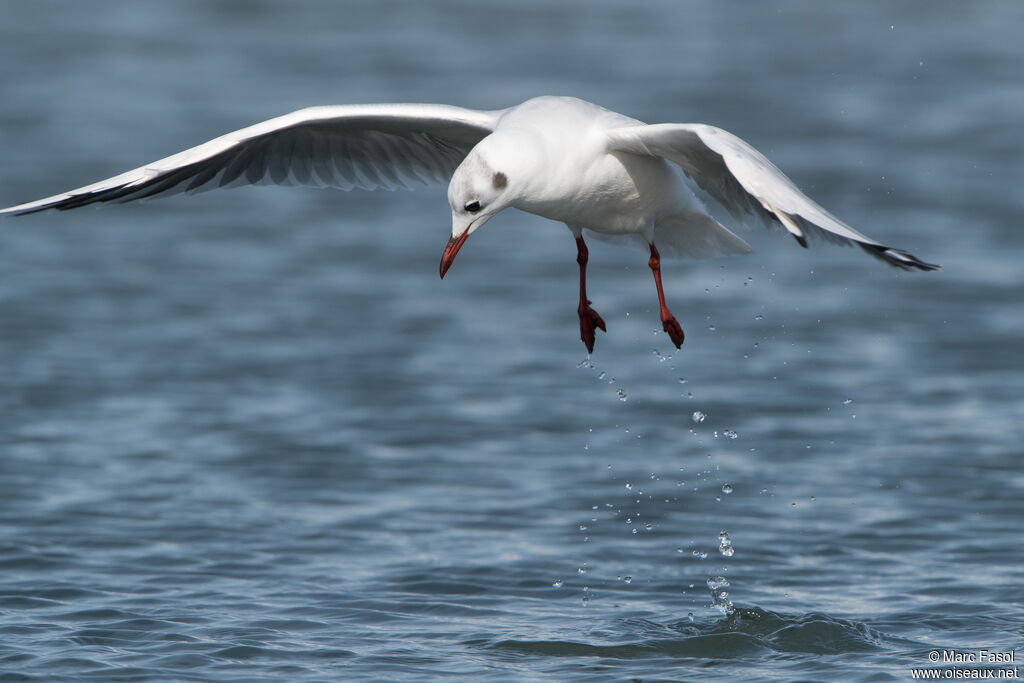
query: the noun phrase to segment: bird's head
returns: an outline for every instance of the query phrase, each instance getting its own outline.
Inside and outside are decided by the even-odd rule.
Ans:
[[[489,163],[480,145],[471,152],[454,173],[448,188],[448,198],[452,213],[452,232],[440,262],[440,275],[442,279],[468,236],[499,212],[510,205],[513,200],[510,176],[497,164]]]

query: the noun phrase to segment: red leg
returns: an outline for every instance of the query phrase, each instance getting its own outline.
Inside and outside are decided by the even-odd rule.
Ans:
[[[652,241],[651,243],[649,265],[653,274],[659,300],[660,316],[663,323],[663,328],[677,348],[680,348],[684,340],[684,333],[679,323],[671,313],[666,304],[662,284],[661,277],[660,254]]]
[[[580,283],[579,287],[580,293],[578,312],[580,322],[581,338],[589,353],[593,352],[595,340],[595,327],[606,331],[605,321],[589,306],[590,302],[587,298],[586,291],[586,269],[588,261],[589,253],[582,236],[576,238],[576,242],[578,251],[577,260],[580,272]]]

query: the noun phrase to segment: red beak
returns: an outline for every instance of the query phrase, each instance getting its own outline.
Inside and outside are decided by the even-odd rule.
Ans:
[[[440,277],[443,279],[455,258],[458,252],[470,234],[468,229],[458,237],[451,237],[448,242],[444,250],[440,264]]]

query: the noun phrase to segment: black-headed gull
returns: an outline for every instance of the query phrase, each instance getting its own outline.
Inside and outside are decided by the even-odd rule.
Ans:
[[[504,208],[512,207],[565,223],[576,240],[580,279],[578,314],[582,341],[592,353],[596,327],[606,331],[605,322],[590,306],[586,291],[588,250],[583,237],[584,230],[600,239],[633,241],[648,249],[664,329],[678,349],[684,340],[683,330],[666,305],[660,271],[661,252],[698,258],[753,251],[747,243],[708,215],[702,203],[668,162],[676,165],[738,219],[754,215],[789,232],[803,248],[810,236],[856,246],[897,268],[931,270],[938,268],[903,251],[887,247],[851,229],[798,190],[794,183],[753,147],[725,130],[702,124],[647,124],[576,98],[537,97],[505,110],[481,111],[443,105],[417,104],[340,105],[308,108],[245,128],[115,177],[65,193],[4,209],[0,213],[23,214],[54,208],[64,210],[98,202],[121,202],[161,195],[248,184],[293,184],[350,189],[395,188],[450,179],[448,197],[454,223],[439,266],[442,279],[469,235]]]

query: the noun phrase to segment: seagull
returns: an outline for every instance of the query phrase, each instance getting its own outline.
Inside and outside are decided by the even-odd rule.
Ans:
[[[498,213],[510,207],[566,224],[576,242],[579,271],[579,316],[581,340],[592,354],[596,329],[607,331],[605,321],[591,306],[585,283],[589,253],[584,237],[636,244],[648,251],[663,328],[678,349],[684,341],[684,331],[667,306],[661,276],[661,254],[696,258],[752,252],[750,245],[710,216],[673,164],[742,223],[752,216],[791,235],[805,249],[812,238],[859,247],[870,255],[900,269],[929,271],[939,268],[901,250],[888,247],[850,228],[801,192],[791,180],[751,145],[725,130],[707,124],[679,123],[649,124],[573,97],[541,96],[502,110],[476,110],[441,104],[366,104],[311,107],[258,123],[114,177],[64,193],[0,210],[0,214],[27,214],[50,209],[66,210],[101,202],[123,202],[163,195],[251,184],[301,185],[344,189],[405,188],[446,181],[453,225],[439,265],[442,279],[469,236]]]

